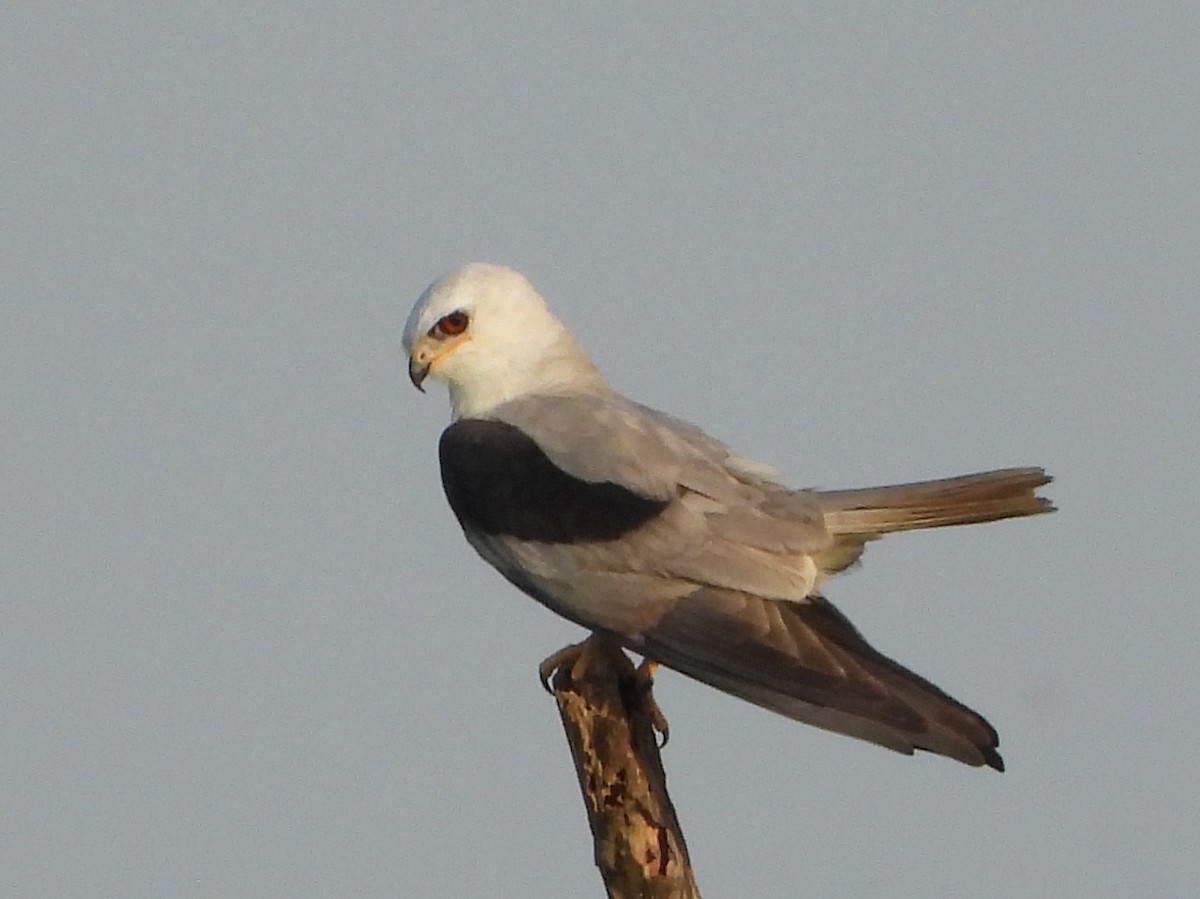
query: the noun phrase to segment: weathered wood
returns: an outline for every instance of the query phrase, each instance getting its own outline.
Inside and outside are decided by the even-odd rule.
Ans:
[[[693,878],[684,838],[667,791],[655,726],[657,711],[651,700],[649,676],[637,672],[625,653],[613,642],[597,634],[580,644],[554,656],[545,664],[554,671],[551,682],[573,758],[594,839],[594,854],[610,899],[699,899],[700,895]]]

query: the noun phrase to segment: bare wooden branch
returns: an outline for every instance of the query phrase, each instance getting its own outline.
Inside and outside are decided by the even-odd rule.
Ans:
[[[700,899],[692,873],[684,838],[667,791],[655,726],[657,710],[651,701],[649,676],[638,673],[624,652],[613,642],[596,634],[582,643],[556,654],[543,666],[543,676],[553,669],[552,685],[576,769],[594,839],[595,860],[611,899]]]

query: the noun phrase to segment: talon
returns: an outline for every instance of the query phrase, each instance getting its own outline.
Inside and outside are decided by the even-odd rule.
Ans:
[[[551,684],[551,679],[557,671],[565,666],[575,667],[584,653],[586,641],[568,645],[550,655],[539,664],[538,672],[541,683],[547,693],[554,695],[554,690]]]
[[[662,738],[659,748],[665,747],[669,740],[669,722],[654,698],[653,693],[654,674],[659,666],[657,662],[645,657],[635,672],[639,694],[652,726],[657,733],[661,734]]]

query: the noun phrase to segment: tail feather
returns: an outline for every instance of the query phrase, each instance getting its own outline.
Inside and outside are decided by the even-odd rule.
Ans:
[[[991,471],[945,479],[869,488],[816,492],[824,511],[826,528],[836,536],[855,536],[867,539],[890,532],[984,522],[1051,512],[1055,508],[1048,499],[1036,495],[1035,490],[1053,480],[1040,468],[1016,468]]]

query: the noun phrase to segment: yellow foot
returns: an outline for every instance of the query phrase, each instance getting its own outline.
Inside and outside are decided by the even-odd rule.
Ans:
[[[558,670],[564,667],[570,667],[572,678],[577,671],[583,671],[579,664],[583,661],[588,645],[588,639],[578,643],[569,645],[557,651],[542,661],[538,667],[538,672],[543,688],[553,696],[554,691],[551,685],[551,679]]]
[[[564,647],[543,660],[538,667],[539,678],[544,689],[552,695],[556,694],[551,680],[561,672],[565,672],[568,681],[583,681],[596,653],[613,653],[610,663],[620,675],[627,702],[632,701],[640,704],[655,732],[661,735],[660,749],[669,741],[669,723],[653,696],[653,678],[658,666],[657,662],[647,658],[635,669],[619,646],[605,638],[594,634],[589,639]]]
[[[665,747],[669,739],[669,724],[667,719],[655,699],[652,691],[655,672],[659,666],[657,662],[645,657],[635,672],[636,686],[645,709],[653,727],[662,737],[660,748]]]

